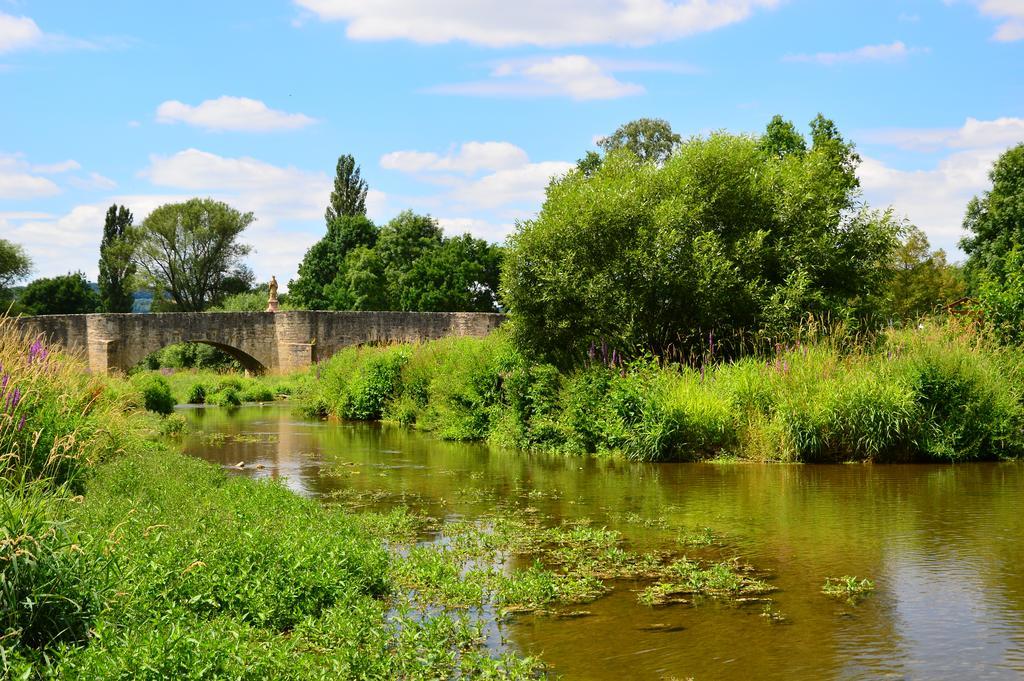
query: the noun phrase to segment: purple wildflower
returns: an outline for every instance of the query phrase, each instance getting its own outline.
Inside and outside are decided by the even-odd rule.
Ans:
[[[22,430],[25,424],[26,419],[26,415],[22,414],[18,425],[17,430],[20,431]]]
[[[10,375],[6,374],[0,380],[0,397],[2,397],[6,390],[10,377]]]

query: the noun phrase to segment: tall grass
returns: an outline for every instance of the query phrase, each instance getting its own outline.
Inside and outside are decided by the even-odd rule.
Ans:
[[[348,350],[319,365],[299,388],[300,402],[309,413],[355,419],[385,418],[456,440],[487,440],[504,446],[572,453],[612,453],[644,461],[691,460],[725,456],[764,460],[815,462],[868,460],[881,461],[956,461],[1020,457],[1024,452],[1024,353],[990,345],[971,331],[952,325],[933,324],[860,339],[842,335],[809,337],[794,344],[731,362],[707,362],[700,368],[647,361],[597,361],[570,373],[560,373],[553,366],[532,362],[515,351],[506,335],[500,331],[485,339],[452,338],[416,345]],[[365,403],[371,394],[372,409],[353,409],[352,405]]]
[[[394,559],[358,519],[295,495],[282,485],[227,477],[222,470],[171,450],[166,444],[148,439],[156,416],[145,410],[147,388],[166,401],[167,381],[90,376],[82,363],[19,334],[0,318],[0,380],[5,388],[0,417],[0,678],[287,679],[370,678],[536,678],[533,660],[489,656],[480,646],[480,627],[467,619],[443,613],[394,611],[403,594],[393,589]],[[369,382],[351,384],[367,415],[375,413],[371,384],[387,378],[387,362],[364,374]]]

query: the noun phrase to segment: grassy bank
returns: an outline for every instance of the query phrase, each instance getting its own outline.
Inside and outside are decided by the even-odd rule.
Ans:
[[[301,375],[282,376],[274,375],[246,375],[241,372],[204,370],[200,369],[165,369],[135,372],[131,381],[140,387],[153,386],[153,390],[167,393],[166,401],[172,406],[176,404],[208,404],[216,406],[236,406],[246,402],[269,402],[291,395]]]
[[[659,365],[652,361],[625,364],[597,349],[586,366],[568,374],[521,356],[501,331],[485,339],[450,338],[418,345],[350,348],[317,366],[302,382],[297,392],[301,408],[309,415],[392,420],[454,440],[486,440],[502,446],[577,454],[618,454],[635,460],[658,461],[736,457],[754,460],[814,462],[857,461],[957,461],[1010,458],[1024,456],[1024,356],[1019,351],[991,346],[974,333],[951,324],[932,324],[920,329],[895,330],[865,343],[834,335],[775,349],[772,354],[724,363],[708,363],[704,369]]]
[[[280,485],[227,477],[222,470],[182,455],[149,437],[160,430],[160,418],[144,409],[145,391],[131,381],[88,376],[80,364],[14,333],[0,321],[0,381],[4,385],[0,424],[0,672],[4,678],[434,678],[459,677],[520,678],[535,674],[535,661],[492,655],[483,647],[479,623],[466,616],[430,608],[400,587],[409,572],[403,559],[387,551],[380,538],[391,520],[369,516],[357,517],[296,496]],[[457,573],[429,578],[436,584],[458,582]]]

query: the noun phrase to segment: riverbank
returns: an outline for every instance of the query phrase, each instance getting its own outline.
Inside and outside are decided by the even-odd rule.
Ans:
[[[684,558],[685,540],[672,551],[638,552],[627,548],[621,533],[583,524],[544,525],[527,509],[493,518],[444,524],[401,507],[386,513],[353,513],[296,495],[278,482],[229,477],[223,469],[184,455],[160,437],[170,419],[147,410],[154,381],[90,376],[79,362],[11,331],[0,323],[3,396],[0,420],[0,567],[0,667],[8,678],[228,678],[251,679],[391,678],[535,678],[546,673],[543,663],[488,640],[486,628],[515,613],[549,612],[596,599],[610,591],[609,580],[642,580],[637,599],[653,603],[695,598],[741,602],[774,590],[745,564],[714,555]]]
[[[227,477],[221,469],[185,456],[153,438],[161,418],[143,410],[144,396],[131,382],[88,375],[81,364],[0,326],[0,360],[4,395],[0,423],[0,528],[0,566],[3,570],[0,606],[0,667],[5,678],[400,678],[450,677],[534,678],[538,662],[490,652],[481,646],[480,625],[471,618],[427,607],[397,588],[406,563],[387,550],[380,537],[389,520],[374,515],[354,516],[297,496],[280,485]],[[458,581],[458,573],[444,576],[448,583]]]
[[[828,336],[777,348],[771,355],[708,363],[701,369],[677,366],[661,367],[653,361],[621,362],[614,353],[595,348],[587,365],[565,374],[553,366],[526,360],[500,330],[486,339],[449,338],[416,345],[349,348],[320,364],[298,383],[297,402],[306,415],[347,419],[395,421],[452,440],[480,440],[504,447],[569,454],[608,454],[644,461],[688,461],[714,459],[799,462],[894,461],[962,461],[1018,458],[1024,455],[1024,353],[991,345],[975,333],[952,322],[892,331],[866,342]],[[713,360],[713,338],[708,356]]]

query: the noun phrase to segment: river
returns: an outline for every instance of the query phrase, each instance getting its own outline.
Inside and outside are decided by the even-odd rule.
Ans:
[[[711,601],[692,606],[649,607],[637,602],[638,582],[617,582],[609,595],[584,606],[588,616],[566,619],[524,614],[500,623],[501,636],[518,651],[539,656],[565,679],[1022,679],[1024,668],[1024,464],[904,465],[639,464],[597,459],[525,454],[473,444],[447,443],[401,427],[302,420],[283,403],[235,409],[182,408],[194,430],[184,439],[185,452],[224,466],[246,462],[240,474],[281,479],[298,494],[339,497],[374,510],[406,503],[440,519],[474,518],[490,512],[498,499],[557,521],[585,518],[623,533],[632,549],[679,549],[679,534],[709,529],[723,544],[715,549],[724,557],[738,556],[769,575],[774,587],[772,611],[783,620],[764,617],[762,605],[734,605]],[[863,576],[875,581],[875,593],[856,605],[825,597],[820,591],[826,577]]]

